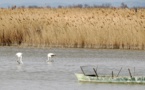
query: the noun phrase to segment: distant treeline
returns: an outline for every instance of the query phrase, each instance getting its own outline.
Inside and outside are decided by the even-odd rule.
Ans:
[[[105,3],[101,5],[99,5],[93,4],[95,5],[82,4],[68,5],[69,6],[58,5],[57,7],[53,7],[49,5],[45,6],[41,6],[33,5],[27,7],[25,6],[17,6],[15,5],[7,8],[15,9],[18,8],[129,8],[128,5],[123,2],[122,2],[120,6],[118,7],[113,6],[109,3]],[[145,7],[139,7],[133,6],[135,7],[130,7],[133,8],[145,8]]]

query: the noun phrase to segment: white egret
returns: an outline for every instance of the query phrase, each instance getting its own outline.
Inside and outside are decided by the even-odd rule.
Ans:
[[[53,62],[52,57],[57,55],[53,54],[55,53],[48,53],[47,57],[48,55],[48,59],[47,62]]]
[[[19,58],[17,60],[18,64],[23,64],[22,59],[22,54],[23,53],[20,52],[16,53],[16,56]]]

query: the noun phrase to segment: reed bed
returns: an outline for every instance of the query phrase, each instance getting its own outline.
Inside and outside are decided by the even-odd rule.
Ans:
[[[46,8],[40,9],[30,9],[26,8],[24,9],[0,9],[0,45],[3,46],[11,46],[15,45],[26,46],[49,47],[63,47],[86,48],[96,48],[119,49],[145,49],[145,9],[139,9],[136,13],[134,9],[127,9],[105,8],[60,8],[56,9],[54,8],[44,9]]]

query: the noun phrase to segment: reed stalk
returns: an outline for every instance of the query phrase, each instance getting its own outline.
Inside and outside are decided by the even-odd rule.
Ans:
[[[138,12],[136,12],[132,9],[116,9],[110,8],[106,9],[102,8],[73,8],[51,9],[30,9],[24,8],[26,9],[13,9],[15,10],[7,9],[0,9],[0,45],[3,46],[11,46],[16,45],[27,46],[31,46],[58,47],[63,47],[86,48],[97,48],[118,49],[145,49],[145,9],[138,9]]]

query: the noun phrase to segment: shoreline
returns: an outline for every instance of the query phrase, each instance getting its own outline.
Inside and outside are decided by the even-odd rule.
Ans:
[[[21,48],[40,48],[45,49],[43,48],[47,49],[58,48],[62,49],[60,48],[69,49],[93,49],[100,50],[100,49],[104,50],[102,49],[106,50],[104,49],[109,50],[145,50],[143,47],[142,49],[137,47],[125,48],[105,48],[107,47],[103,48],[105,47],[100,47],[98,46],[97,48],[95,47],[96,48],[92,47],[94,48],[88,47],[75,47],[71,46],[73,47],[67,46],[63,47],[65,46],[55,46],[57,45],[53,46],[37,46],[39,45],[32,46],[28,45],[30,46],[22,45],[12,45],[10,46],[0,46],[1,47],[8,47],[12,48],[10,47],[14,48],[12,47]]]

